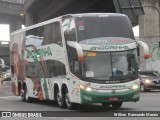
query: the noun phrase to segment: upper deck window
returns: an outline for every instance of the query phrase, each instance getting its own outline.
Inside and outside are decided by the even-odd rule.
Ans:
[[[86,17],[76,17],[76,23],[77,31],[78,41],[82,41],[88,39],[104,37],[118,37],[129,38],[134,39],[133,30],[132,32],[132,27],[127,17],[121,16],[113,16],[101,17],[95,16],[89,17],[84,16]]]

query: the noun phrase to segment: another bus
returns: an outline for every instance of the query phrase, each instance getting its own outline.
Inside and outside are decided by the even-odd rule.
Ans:
[[[104,106],[112,105],[112,107],[117,108],[121,107],[122,103],[132,101],[134,102],[139,101],[139,95],[140,87],[138,75],[138,70],[137,47],[139,43],[144,48],[144,57],[149,58],[149,50],[147,45],[143,42],[135,40],[132,29],[132,26],[127,16],[115,13],[87,13],[85,14],[72,14],[66,15],[27,27],[24,29],[16,31],[11,34],[10,51],[11,56],[12,90],[15,95],[20,95],[22,100],[23,101],[30,102],[35,98],[42,100],[55,100],[61,108],[67,107],[69,109],[73,109],[76,104],[85,104],[100,103]]]

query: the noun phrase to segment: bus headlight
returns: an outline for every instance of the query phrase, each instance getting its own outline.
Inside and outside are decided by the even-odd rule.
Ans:
[[[132,89],[135,90],[139,88],[139,86],[135,84],[135,85],[132,86]]]
[[[82,85],[80,85],[80,89],[83,89],[87,91],[92,91],[92,88],[88,86]]]
[[[88,91],[92,91],[92,88],[88,87],[85,89]]]
[[[151,83],[151,80],[147,79],[145,81],[146,85],[147,84]]]

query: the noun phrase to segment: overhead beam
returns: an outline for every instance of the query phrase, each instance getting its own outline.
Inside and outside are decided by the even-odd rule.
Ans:
[[[51,3],[42,10],[40,11],[39,12],[37,16],[38,18],[38,22],[39,22],[43,21],[47,19],[54,14],[55,14],[59,11],[61,10],[66,6],[72,2],[74,0],[68,0],[61,2],[63,1],[57,0],[53,0]]]
[[[16,4],[8,2],[0,1],[0,13],[3,14],[17,15],[19,15],[22,10],[22,5],[20,4]]]
[[[23,6],[23,12],[26,13],[31,6],[36,0],[26,0]]]

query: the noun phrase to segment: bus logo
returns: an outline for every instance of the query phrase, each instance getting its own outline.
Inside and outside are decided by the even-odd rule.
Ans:
[[[52,53],[50,47],[48,46],[47,48],[43,48],[35,50],[30,50],[26,49],[27,53],[26,59],[27,57],[27,59],[32,58],[34,59],[38,57],[37,56],[45,57],[50,56],[52,56]]]
[[[129,49],[129,47],[125,45],[121,46],[116,46],[118,45],[114,46],[95,46],[90,49],[91,50],[112,50],[123,49],[127,50],[125,49]]]

